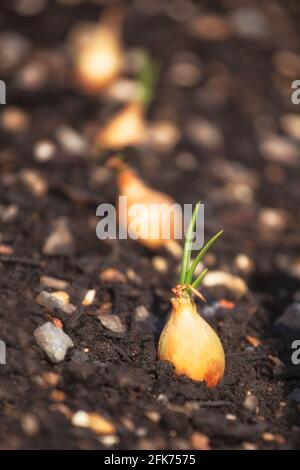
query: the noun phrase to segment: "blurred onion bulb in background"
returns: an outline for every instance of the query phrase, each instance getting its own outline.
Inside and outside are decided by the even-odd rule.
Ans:
[[[121,27],[123,19],[123,12],[120,10],[112,9],[105,12],[100,21],[93,30],[88,33],[78,46],[78,48],[75,53],[75,71],[77,79],[83,87],[85,91],[95,93],[102,90],[113,82],[118,77],[122,70],[124,63],[124,52],[121,39]]]
[[[176,213],[172,209],[172,205],[176,203],[171,197],[164,193],[156,190],[150,187],[127,165],[120,158],[114,157],[109,160],[107,164],[110,168],[114,168],[117,172],[117,183],[120,196],[126,196],[127,202],[126,213],[120,214],[119,206],[117,212],[119,215],[119,224],[125,223],[132,238],[136,239],[141,244],[152,250],[164,247],[176,257],[180,257],[182,252],[181,246],[173,239],[179,219],[176,217]],[[169,222],[167,225],[165,209],[169,215]],[[136,206],[136,209],[141,208],[135,211],[133,205],[139,204],[142,206]],[[168,238],[165,234],[166,227],[168,230]],[[158,208],[153,211],[153,204]]]

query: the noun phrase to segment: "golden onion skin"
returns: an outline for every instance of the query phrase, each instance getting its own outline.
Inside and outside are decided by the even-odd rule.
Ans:
[[[89,39],[83,44],[78,52],[76,59],[76,72],[78,80],[86,92],[95,93],[101,91],[112,83],[122,71],[124,63],[124,54],[119,31],[106,25],[99,25],[91,35]]]
[[[145,140],[144,106],[138,102],[130,102],[109,121],[96,135],[95,142],[96,147],[103,149],[112,149],[119,150],[125,148],[123,147],[140,145]]]
[[[171,207],[175,202],[171,197],[159,191],[154,190],[148,186],[130,169],[125,169],[118,175],[118,181],[119,195],[127,197],[127,212],[125,215],[128,227],[129,227],[133,221],[137,222],[140,230],[136,234],[138,242],[152,250],[158,249],[163,246],[170,240],[163,239],[163,227],[166,222],[163,217],[163,213],[159,211],[154,219],[151,213],[151,204],[165,205],[167,207]],[[130,215],[130,208],[135,204],[142,204],[145,209],[139,216],[135,215]],[[171,212],[170,219],[170,238],[173,239],[175,228],[176,220],[175,216]],[[156,225],[156,230],[155,234],[151,235],[151,228],[152,224]],[[117,213],[119,213],[119,207],[117,202]]]
[[[160,337],[158,351],[158,355],[159,359],[171,362],[175,368],[176,375],[185,375],[196,381],[205,381],[209,387],[215,387],[221,380],[224,374],[225,366],[225,357],[223,348],[220,340],[216,333],[204,319],[198,314],[195,303],[191,300],[188,294],[178,289],[178,294],[171,300],[173,308]]]

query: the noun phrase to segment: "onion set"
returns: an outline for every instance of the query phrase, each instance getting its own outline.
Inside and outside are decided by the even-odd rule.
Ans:
[[[96,135],[95,142],[95,146],[99,149],[109,149],[120,150],[125,147],[132,146],[137,146],[144,142],[146,129],[144,117],[145,112],[143,103],[137,101],[133,101],[128,103],[110,120],[99,131]]]
[[[113,9],[106,11],[101,20],[95,28],[80,46],[75,59],[75,63],[76,75],[79,82],[87,92],[94,93],[101,91],[111,84],[120,74],[124,66],[124,52],[121,37],[121,26],[124,14],[121,10]]]
[[[207,269],[203,270],[195,280],[193,280],[196,268],[209,248],[222,234],[222,230],[212,237],[202,248],[195,259],[191,262],[191,242],[200,205],[199,202],[195,208],[186,235],[180,274],[180,282],[173,290],[174,295],[171,299],[172,310],[159,339],[158,356],[160,360],[168,361],[173,364],[177,375],[184,375],[196,381],[205,381],[208,387],[213,387],[217,385],[224,375],[225,363],[224,351],[219,337],[209,324],[201,317],[192,298],[193,293],[205,302],[204,296],[197,289],[207,273]]]
[[[124,105],[121,110],[116,113],[96,134],[95,139],[95,147],[101,150],[113,149],[117,151],[130,146],[139,146],[146,142],[148,137],[148,126],[145,118],[147,106],[152,101],[154,88],[158,74],[158,66],[155,62],[151,60],[148,54],[144,53],[144,59],[137,79],[136,86],[137,90],[136,97]]]
[[[174,237],[177,221],[176,213],[173,209],[175,202],[171,197],[164,193],[156,190],[150,187],[137,175],[135,171],[122,161],[121,157],[112,157],[107,161],[107,166],[116,170],[118,191],[120,196],[126,196],[126,207],[122,210],[118,201],[116,205],[119,216],[119,225],[124,226],[128,231],[130,237],[136,240],[143,245],[152,250],[156,250],[163,247],[169,251],[176,257],[181,256],[182,252],[181,247]],[[166,213],[169,217],[169,223],[166,223]],[[166,226],[168,230],[167,236],[165,236]]]

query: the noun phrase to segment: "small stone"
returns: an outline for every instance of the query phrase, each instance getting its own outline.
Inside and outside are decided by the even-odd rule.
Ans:
[[[135,432],[135,425],[132,420],[125,416],[124,416],[120,418],[121,423],[124,428],[131,433]]]
[[[231,413],[227,413],[225,416],[225,418],[229,421],[236,421],[237,419],[236,415],[235,415]]]
[[[74,426],[80,427],[87,428],[94,432],[95,434],[100,435],[108,435],[116,433],[116,429],[114,425],[109,421],[105,418],[97,413],[88,413],[84,411],[80,410],[75,413],[72,417],[71,422]]]
[[[165,394],[161,393],[157,396],[157,400],[158,402],[164,404],[162,405],[167,405],[169,402],[168,398]]]
[[[97,317],[105,328],[113,332],[121,334],[125,333],[126,330],[119,317],[115,315],[111,314],[103,313],[105,314],[98,314]]]
[[[223,271],[211,271],[206,274],[202,284],[206,287],[214,287],[218,285],[226,287],[227,289],[236,292],[240,297],[246,294],[248,290],[247,286],[244,280],[239,277]]]
[[[18,69],[16,76],[16,83],[20,88],[24,89],[29,92],[33,92],[41,89],[46,86],[47,82],[49,78],[49,70],[46,63],[35,57],[34,58],[25,63],[22,67]]]
[[[186,61],[182,60],[175,63],[171,66],[169,72],[170,80],[178,86],[185,87],[192,87],[198,84],[202,77],[202,72],[199,64],[198,64],[193,61]]]
[[[271,442],[275,440],[275,438],[274,434],[273,434],[269,432],[266,432],[262,434],[262,439],[267,442]]]
[[[68,126],[63,125],[57,129],[56,133],[56,137],[58,141],[65,151],[70,154],[77,156],[84,156],[88,149],[88,145],[86,141],[83,136],[82,136],[72,128]]]
[[[142,305],[138,307],[135,310],[134,314],[134,318],[138,321],[145,321],[149,319],[151,315],[150,313],[145,306]]]
[[[186,151],[184,152],[180,152],[177,156],[176,154],[175,161],[176,165],[180,170],[187,171],[193,171],[197,169],[198,167],[198,163],[196,157],[192,154]]]
[[[66,353],[68,349],[74,346],[73,342],[69,336],[61,329],[54,326],[51,322],[48,322],[37,328],[34,332],[34,336],[39,346],[44,352],[52,362],[57,363],[62,361],[65,357]]]
[[[155,267],[153,268],[159,272],[164,273],[166,273],[168,270],[168,263],[166,259],[160,256],[154,256],[152,259],[152,266]]]
[[[6,206],[0,205],[0,220],[3,222],[7,222],[5,223],[11,222],[15,220],[19,213],[19,207],[15,204],[10,204]]]
[[[38,434],[40,429],[40,427],[39,423],[37,419],[33,414],[29,413],[23,416],[21,422],[21,426],[23,431],[27,436],[32,437]]]
[[[181,136],[180,131],[176,125],[168,121],[159,121],[154,123],[149,127],[148,132],[148,137],[151,147],[156,151],[165,153],[171,151],[175,147],[179,140]]]
[[[111,447],[118,444],[120,441],[119,437],[115,435],[106,435],[101,437],[100,438],[99,436],[98,441],[106,447]]]
[[[19,108],[12,106],[8,106],[10,107],[5,107],[0,116],[0,124],[6,131],[14,133],[25,132],[23,131],[27,130],[30,124],[30,118],[26,112]]]
[[[66,289],[70,287],[70,283],[67,281],[56,278],[49,276],[48,276],[45,275],[40,277],[40,281],[39,282],[40,286],[44,287],[53,288],[59,290],[59,291],[62,290]]]
[[[290,138],[281,136],[274,134],[272,134],[265,138],[264,138],[260,144],[260,151],[263,157],[267,160],[274,162],[280,163],[284,165],[292,166],[298,164],[300,155],[299,148]]]
[[[242,448],[245,450],[257,450],[258,446],[256,444],[249,442],[243,442],[242,444]]]
[[[20,173],[20,179],[22,183],[26,186],[27,190],[31,192],[34,196],[40,198],[46,195],[48,190],[48,184],[44,177],[38,172],[33,170],[27,169],[23,169]]]
[[[141,305],[136,308],[134,312],[134,319],[136,323],[137,326],[150,333],[156,331],[156,326],[157,322],[156,318],[152,315],[151,314],[145,306]]]
[[[193,449],[202,450],[211,450],[209,437],[206,435],[202,433],[198,432],[194,432],[191,436],[191,444]]]
[[[140,276],[132,269],[131,270],[130,268],[126,270],[126,275],[129,280],[137,284],[137,285],[141,285],[142,284],[142,280]]]
[[[43,291],[39,293],[36,299],[37,303],[42,306],[46,308],[50,312],[55,314],[55,308],[64,312],[64,313],[71,314],[77,309],[73,304],[69,303],[69,295],[63,291],[59,291],[50,293]]]
[[[137,437],[144,438],[148,433],[147,429],[144,427],[138,427],[137,429],[136,427],[135,433]]]
[[[49,140],[44,139],[46,140],[41,140],[35,143],[33,149],[33,153],[35,160],[42,163],[51,160],[55,155],[57,151],[57,149],[54,143]]]
[[[13,255],[14,251],[14,250],[11,246],[4,244],[0,244],[0,255],[5,256],[9,256]]]
[[[88,427],[89,420],[89,416],[87,412],[83,411],[79,410],[81,411],[77,411],[72,417],[71,422],[73,426],[80,427]]]
[[[187,131],[188,136],[194,143],[204,147],[210,150],[218,149],[223,146],[224,140],[222,132],[220,128],[213,123],[203,118],[195,118],[188,122]]]
[[[254,412],[257,414],[259,411],[259,402],[257,397],[250,392],[247,392],[247,394],[243,403],[244,408],[249,411]]]
[[[259,9],[249,5],[250,6],[241,6],[236,8],[229,14],[228,19],[231,26],[237,35],[244,38],[255,39],[265,39],[269,37],[270,33],[270,29],[269,24],[265,15]]]
[[[240,271],[248,274],[252,272],[254,268],[254,262],[248,255],[241,253],[235,257],[234,262],[235,265]]]
[[[259,213],[258,218],[258,222],[261,230],[265,230],[281,232],[286,229],[287,225],[288,219],[286,212],[280,209],[272,208],[262,208]]]
[[[256,348],[257,347],[261,345],[261,341],[257,338],[253,336],[249,335],[246,335],[246,339],[250,345],[251,343],[251,345]]]
[[[1,72],[8,71],[12,69],[18,65],[26,56],[30,50],[31,46],[29,41],[22,36],[14,32],[8,31],[3,31],[0,35],[0,68]]]
[[[300,338],[300,303],[295,302],[288,307],[284,312],[276,321],[274,325],[275,329],[285,340],[289,346],[293,340]]]
[[[95,289],[91,289],[86,292],[86,293],[83,300],[82,301],[82,305],[87,306],[88,306],[92,305],[95,299],[97,292]]]
[[[158,424],[161,419],[161,414],[154,410],[150,410],[145,412],[145,416],[151,421]]]
[[[43,373],[42,377],[45,384],[49,386],[56,387],[60,381],[61,379],[60,375],[54,372],[50,372],[52,371]]]
[[[43,253],[50,256],[59,255],[70,255],[74,253],[74,240],[69,228],[67,220],[65,217],[60,217],[55,221],[54,225],[54,229],[48,237],[44,245],[43,249]]]
[[[297,114],[285,114],[280,118],[281,126],[286,133],[291,137],[300,140],[300,116]]]
[[[292,390],[292,392],[287,395],[287,399],[295,402],[300,403],[300,388],[296,388]]]
[[[100,273],[100,280],[104,282],[115,283],[126,283],[127,281],[126,276],[122,273],[116,269],[112,268],[108,268]]]

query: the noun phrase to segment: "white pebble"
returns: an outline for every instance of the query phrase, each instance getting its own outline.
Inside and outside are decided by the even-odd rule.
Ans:
[[[166,259],[160,256],[154,256],[152,260],[152,264],[154,268],[155,269],[159,272],[163,273],[167,272],[168,268],[168,263]]]
[[[95,289],[91,289],[86,292],[86,293],[83,300],[82,301],[82,305],[86,306],[90,306],[94,301],[97,293]]]
[[[49,140],[41,140],[37,142],[36,142],[33,148],[34,159],[40,162],[45,162],[51,160],[54,156],[56,152],[56,147],[54,143]]]
[[[226,287],[226,288],[235,292],[240,296],[242,296],[246,294],[248,290],[247,286],[244,280],[239,277],[223,271],[209,271],[202,282],[205,287],[214,287],[218,285]]]
[[[145,306],[142,305],[138,307],[135,310],[134,316],[137,321],[145,321],[149,319],[151,315]]]
[[[88,427],[89,423],[89,416],[87,412],[80,410],[79,409],[72,417],[71,422],[73,426],[80,427]]]
[[[68,126],[62,126],[57,129],[56,133],[56,137],[58,141],[65,151],[70,154],[77,156],[81,156],[85,154],[88,148],[88,145],[84,137],[72,128]]]
[[[60,328],[55,327],[51,322],[47,322],[39,327],[34,331],[34,336],[37,342],[40,347],[52,362],[57,363],[62,361],[65,357],[66,353],[68,349],[74,346],[74,344],[70,337]]]
[[[99,442],[103,444],[106,447],[110,447],[114,445],[118,444],[120,439],[119,440],[118,436],[112,435],[106,435],[98,438]]]

